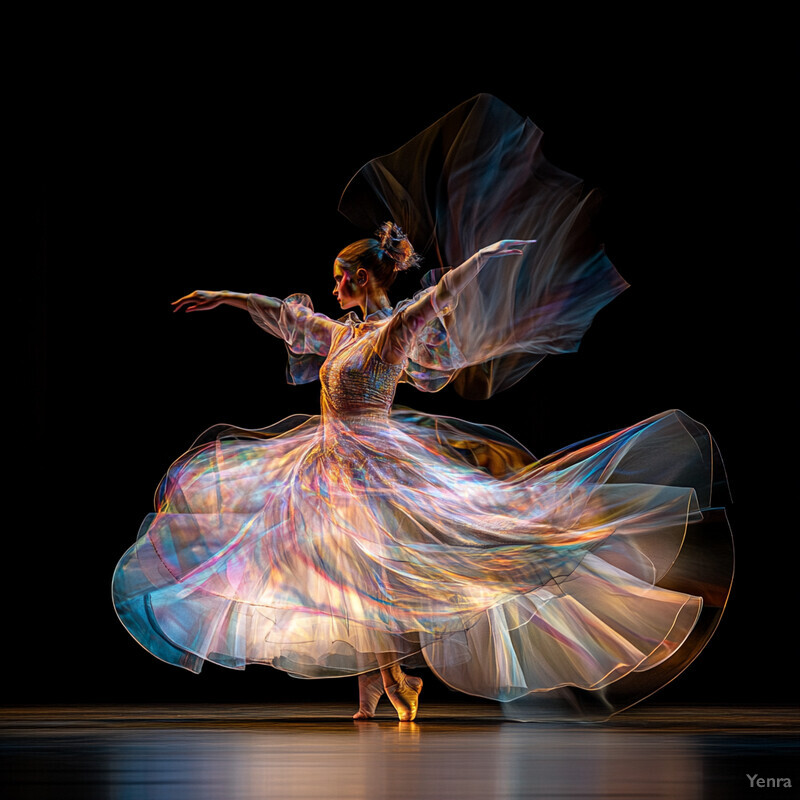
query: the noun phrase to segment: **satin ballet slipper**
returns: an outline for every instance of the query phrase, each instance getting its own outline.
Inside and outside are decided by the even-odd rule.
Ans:
[[[359,709],[353,716],[354,720],[370,719],[374,717],[377,705],[384,692],[384,688],[382,678],[380,671],[358,675],[359,693]]]
[[[400,721],[414,721],[418,710],[419,695],[422,688],[422,679],[418,677],[409,677],[404,674],[398,683],[386,688],[386,693],[390,701],[396,710]]]

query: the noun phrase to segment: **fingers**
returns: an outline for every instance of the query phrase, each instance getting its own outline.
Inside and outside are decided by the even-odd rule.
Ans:
[[[530,240],[507,240],[499,243],[504,249],[500,252],[503,254],[520,254],[524,251],[521,248],[528,244],[536,243],[535,238]]]
[[[191,295],[178,299],[170,304],[174,306],[173,311],[174,313],[183,309],[189,311],[197,308],[197,298],[193,297]]]
[[[171,303],[174,307],[173,311],[176,312],[180,310],[184,310],[188,312],[198,310],[204,310],[210,306],[208,305],[218,299],[209,295],[210,293],[200,290],[186,295]]]
[[[484,255],[492,256],[515,255],[523,254],[523,248],[528,245],[536,242],[535,238],[528,240],[502,240],[481,250]]]
[[[476,256],[487,258],[493,258],[511,255],[523,255],[524,251],[524,247],[535,242],[535,239],[521,240],[515,239],[513,240],[501,240],[479,250]]]
[[[177,311],[191,304],[192,303],[196,303],[198,299],[197,292],[193,292],[172,302],[171,305],[176,307],[172,310]]]

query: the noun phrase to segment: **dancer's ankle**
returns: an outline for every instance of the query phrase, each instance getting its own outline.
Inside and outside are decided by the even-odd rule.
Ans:
[[[387,667],[382,667],[380,671],[383,681],[384,689],[401,683],[405,676],[399,664],[395,663]]]

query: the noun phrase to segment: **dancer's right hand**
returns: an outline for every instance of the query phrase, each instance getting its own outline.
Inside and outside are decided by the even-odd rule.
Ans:
[[[210,310],[217,307],[225,302],[225,292],[217,291],[213,291],[197,290],[173,302],[174,312],[183,309],[188,312],[197,311]]]

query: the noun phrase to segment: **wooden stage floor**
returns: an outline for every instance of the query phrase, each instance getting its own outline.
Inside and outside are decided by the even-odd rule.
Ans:
[[[355,709],[342,705],[202,705],[15,707],[0,710],[0,797],[101,800],[234,800],[256,798],[331,800],[427,799],[562,798],[776,798],[800,796],[800,712],[785,708],[681,707],[639,706],[602,723],[537,723],[509,721],[497,704],[423,705],[417,722],[401,723],[391,719],[388,706],[374,721],[354,723],[349,717]]]

